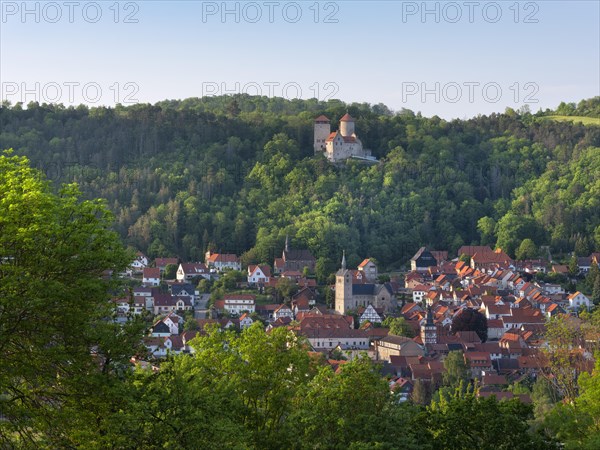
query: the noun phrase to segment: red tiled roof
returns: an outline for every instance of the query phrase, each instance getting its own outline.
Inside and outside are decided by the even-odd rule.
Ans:
[[[223,296],[223,300],[253,300],[253,302],[256,298],[256,296],[251,294],[227,294]]]
[[[160,269],[158,268],[144,268],[143,271],[143,277],[146,278],[160,278]]]
[[[207,262],[216,263],[216,262],[229,263],[235,263],[239,262],[239,259],[237,255],[233,254],[225,254],[213,253],[207,258]]]
[[[315,122],[325,122],[329,123],[330,121],[325,115],[321,115],[315,119]]]
[[[175,258],[156,258],[154,262],[156,267],[164,267],[169,264],[172,264],[177,265],[179,259]]]
[[[346,113],[340,120],[341,122],[344,121],[350,122],[354,122],[354,119],[348,114],[350,113]]]

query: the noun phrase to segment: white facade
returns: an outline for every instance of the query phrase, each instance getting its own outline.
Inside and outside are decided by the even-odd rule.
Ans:
[[[325,151],[325,144],[328,137],[331,131],[330,122],[328,118],[324,116],[320,116],[315,120],[314,129],[314,148],[315,154],[322,153]]]
[[[362,142],[358,138],[355,132],[355,123],[353,118],[348,113],[341,118],[339,130],[335,132],[330,132],[330,125],[329,120],[326,116],[321,116],[316,119],[314,125],[314,149],[316,154],[323,153],[329,161],[334,162],[342,161],[352,157],[356,157],[374,160],[371,156],[369,151],[364,150]]]
[[[366,337],[353,337],[349,336],[347,337],[329,337],[307,338],[314,350],[325,349],[332,349],[339,345],[343,349],[354,349],[369,350],[369,339]]]
[[[589,309],[590,305],[590,300],[585,295],[580,292],[573,293],[569,297],[569,305],[570,309],[575,310],[582,308]]]
[[[264,283],[268,283],[270,279],[270,277],[266,275],[260,267],[261,266],[256,266],[252,272],[251,272],[249,267],[248,269],[248,275],[247,280],[249,284]]]
[[[225,299],[224,304],[224,309],[231,314],[240,314],[243,312],[248,312],[252,313],[255,312],[255,301],[252,299]]]

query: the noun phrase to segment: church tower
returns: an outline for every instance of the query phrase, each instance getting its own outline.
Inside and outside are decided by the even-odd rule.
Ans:
[[[344,251],[340,270],[336,274],[335,297],[335,310],[337,314],[344,314],[351,307],[352,293],[352,277],[350,272],[346,267],[345,251]]]
[[[324,153],[326,146],[326,141],[331,132],[330,121],[326,116],[322,115],[315,119],[314,128],[314,148],[315,154]]]
[[[428,307],[427,312],[425,325],[421,327],[421,339],[424,344],[437,344],[437,328],[434,322],[433,315],[431,308],[432,307]]]
[[[347,113],[341,118],[340,125],[340,132],[343,137],[351,137],[355,132],[355,123],[353,118]]]

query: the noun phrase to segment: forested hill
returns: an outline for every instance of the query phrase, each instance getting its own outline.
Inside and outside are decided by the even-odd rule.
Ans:
[[[200,260],[206,248],[243,254],[245,262],[270,262],[281,250],[287,233],[293,246],[307,245],[319,259],[320,275],[334,269],[344,248],[351,266],[367,255],[373,257],[390,269],[404,263],[421,244],[452,251],[467,243],[496,243],[513,255],[522,240],[530,237],[537,246],[550,245],[555,252],[571,251],[576,246],[583,252],[600,246],[600,127],[548,120],[553,111],[535,114],[510,110],[503,114],[447,122],[437,117],[425,118],[405,110],[393,114],[385,105],[345,104],[339,101],[291,100],[240,95],[161,102],[157,104],[93,108],[30,104],[27,108],[4,105],[0,110],[0,148],[30,157],[33,166],[43,169],[53,181],[77,181],[87,196],[105,198],[116,216],[116,227],[127,242],[152,256],[178,256],[186,260]],[[356,118],[356,134],[381,162],[372,166],[355,162],[334,166],[321,157],[313,156],[313,121],[318,114],[328,115],[335,130],[340,117],[347,112]],[[579,103],[588,112],[598,111],[599,97]]]

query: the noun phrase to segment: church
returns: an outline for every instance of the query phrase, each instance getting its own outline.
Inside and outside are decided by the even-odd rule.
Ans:
[[[329,161],[334,162],[342,161],[351,158],[375,160],[371,155],[370,151],[364,149],[362,143],[355,133],[355,120],[347,113],[340,119],[339,131],[331,132],[330,120],[326,116],[322,115],[315,119],[314,128],[314,148],[315,154],[323,153]]]
[[[346,314],[348,310],[355,310],[361,306],[366,307],[371,304],[375,308],[382,308],[385,313],[391,312],[396,306],[392,288],[389,283],[381,284],[377,284],[368,279],[360,280],[355,272],[362,272],[361,268],[357,271],[350,270],[346,268],[346,264],[345,255],[343,255],[341,267],[336,274],[335,295],[335,311],[339,314]]]

